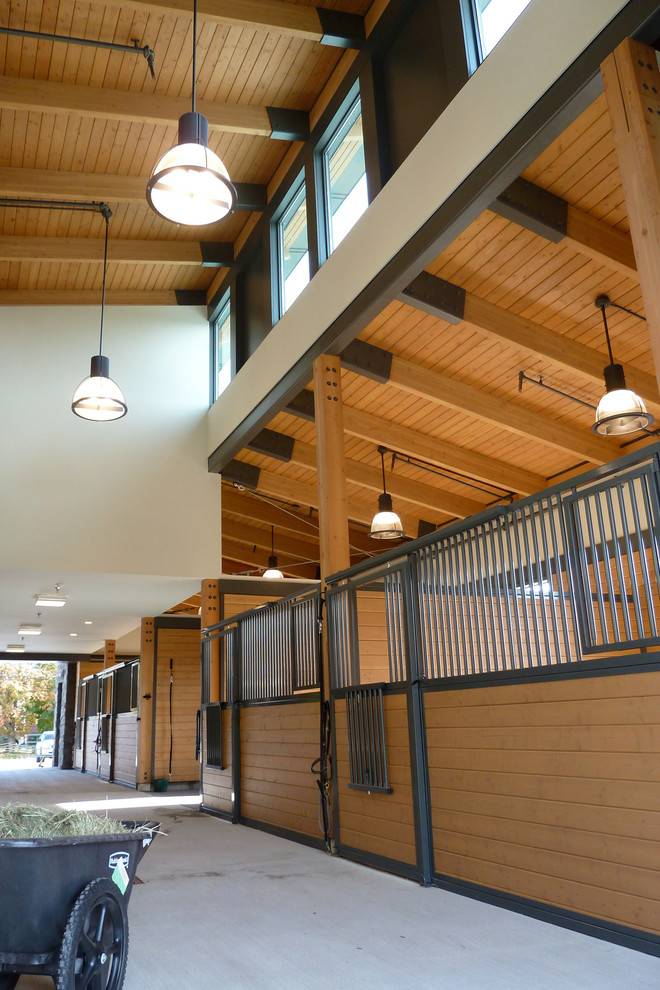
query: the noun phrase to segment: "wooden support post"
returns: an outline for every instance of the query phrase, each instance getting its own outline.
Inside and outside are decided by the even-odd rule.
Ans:
[[[154,618],[142,618],[141,630],[140,676],[139,678],[140,690],[138,710],[139,717],[138,750],[138,765],[137,780],[138,786],[151,783],[153,724],[153,684],[154,662]]]
[[[660,72],[654,49],[631,39],[624,39],[601,66],[605,92],[618,160],[646,315],[657,380],[660,386]],[[617,354],[615,345],[615,356],[625,365],[625,354]]]
[[[320,568],[322,581],[327,575],[348,567],[350,563],[348,527],[348,506],[346,482],[341,383],[341,363],[339,358],[331,355],[320,355],[314,363],[314,385],[316,420],[316,452],[319,518]]]
[[[104,669],[114,666],[116,662],[116,640],[111,639],[105,640],[104,647]]]
[[[341,363],[339,358],[331,355],[320,355],[314,363],[314,386],[315,408],[317,480],[319,523],[320,572],[323,588],[327,576],[348,567],[350,562],[348,519],[341,382]],[[330,687],[327,621],[323,623],[322,652],[321,711],[330,701]],[[330,776],[322,768],[327,765],[328,754],[321,753],[321,775],[320,782],[328,811],[328,848],[333,848],[334,834],[331,809],[332,805]]]
[[[217,624],[221,620],[220,607],[219,581],[215,579],[203,579],[201,587],[201,629]],[[209,696],[207,700],[212,703],[221,701],[220,692],[220,638],[210,641],[209,668]]]

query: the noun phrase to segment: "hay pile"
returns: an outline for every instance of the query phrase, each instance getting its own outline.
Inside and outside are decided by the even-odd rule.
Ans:
[[[111,819],[73,810],[60,811],[29,804],[8,804],[0,808],[0,839],[29,838],[114,834],[130,831],[121,822]]]

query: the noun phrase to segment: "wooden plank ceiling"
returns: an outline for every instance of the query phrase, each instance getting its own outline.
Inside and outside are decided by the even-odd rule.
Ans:
[[[2,28],[146,47],[155,51],[154,79],[143,55],[0,33],[0,197],[107,202],[111,209],[107,303],[175,304],[174,289],[208,291],[219,270],[201,266],[199,241],[235,244],[255,220],[250,210],[239,210],[216,225],[184,229],[159,218],[145,203],[145,183],[156,160],[176,142],[178,117],[191,109],[192,65],[192,5],[174,0],[9,0],[0,16]],[[352,54],[332,44],[321,44],[322,30],[313,0],[294,2],[199,0],[197,50],[197,109],[209,118],[211,148],[219,154],[234,182],[268,186],[291,146],[291,141],[273,139],[267,106],[311,113],[340,60]],[[98,213],[0,206],[0,302],[6,304],[97,303],[99,299],[104,221]],[[364,17],[370,0],[324,0],[323,8]]]
[[[536,231],[498,204],[481,214],[411,285],[410,294],[389,303],[358,339],[387,353],[390,364],[385,384],[359,372],[361,357],[352,344],[344,354],[342,378],[352,560],[392,547],[366,537],[381,483],[379,444],[386,445],[387,486],[409,536],[536,491],[617,457],[654,437],[640,433],[609,440],[592,434],[593,411],[570,398],[596,406],[604,390],[602,370],[609,363],[601,314],[594,301],[600,293],[637,314],[644,312],[605,99],[602,95],[538,157],[521,178],[565,201],[566,230],[563,236]],[[265,565],[272,522],[281,566],[298,575],[310,565],[297,563],[297,553],[318,561],[317,541],[310,546],[309,520],[316,521],[315,424],[289,409],[275,415],[267,428],[295,440],[288,462],[263,454],[265,435],[243,450],[236,460],[259,468],[256,491],[229,489],[236,462],[225,473],[223,528],[228,569]],[[623,364],[629,386],[639,392],[656,418],[660,415],[660,402],[645,321],[610,306],[606,310],[615,360]],[[441,319],[435,304],[457,295],[453,285],[465,292],[461,319]],[[567,394],[559,395],[520,378],[520,372]],[[263,536],[243,529],[248,518]],[[291,537],[306,541],[304,549],[288,543]],[[274,507],[282,500],[289,515]]]

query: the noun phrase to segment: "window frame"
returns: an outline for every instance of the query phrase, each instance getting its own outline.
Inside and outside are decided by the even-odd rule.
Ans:
[[[218,362],[220,354],[220,349],[218,339],[218,330],[229,322],[229,357],[227,363],[229,367],[229,384],[234,376],[234,372],[232,356],[232,305],[229,291],[227,291],[218,308],[217,314],[209,324],[210,330],[210,406],[216,401],[225,389],[218,390]]]
[[[313,276],[310,253],[310,229],[308,183],[308,175],[303,167],[290,186],[288,191],[272,220],[271,233],[272,257],[272,268],[276,273],[276,278],[271,278],[273,301],[275,312],[273,322],[277,322],[285,313],[288,308],[285,303],[284,252],[284,240],[283,231],[288,219],[293,216],[299,207],[304,203],[306,210],[306,222],[308,266],[308,280],[300,291],[302,292]]]

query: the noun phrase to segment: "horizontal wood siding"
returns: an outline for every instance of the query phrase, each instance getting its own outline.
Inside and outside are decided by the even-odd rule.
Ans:
[[[390,682],[388,643],[388,631],[384,592],[357,589],[357,612],[360,672],[359,683],[365,684],[371,683]]]
[[[336,780],[339,815],[338,820],[338,842],[340,847],[347,846],[407,864],[416,864],[416,858],[407,705],[406,694],[391,694],[383,698],[389,785],[393,788],[391,794],[373,793],[349,788],[349,765],[346,703],[343,697],[335,701],[336,750]]]
[[[77,744],[74,753],[74,768],[78,770],[84,770],[84,756],[85,734],[85,720],[80,718],[76,718],[76,740]]]
[[[196,725],[196,713],[200,706],[200,666],[201,644],[199,629],[159,628],[157,632],[157,654],[156,658],[157,682],[155,716],[154,779],[165,778],[169,773],[170,735],[170,658],[173,662],[172,709],[172,781],[190,781],[199,779],[199,764],[195,757]]]
[[[84,762],[83,769],[87,772],[97,774],[98,770],[97,746],[97,742],[99,730],[99,720],[98,716],[90,716],[86,721],[86,732],[84,752]]]
[[[231,737],[231,723],[232,713],[230,709],[222,709],[222,746],[224,769],[206,766],[206,738],[205,719],[202,720],[203,728],[202,751],[203,756],[202,777],[202,785],[203,803],[205,807],[226,813],[232,813],[232,760]]]
[[[426,693],[426,715],[436,872],[626,926],[660,934],[660,736],[660,672],[653,672]]]
[[[259,595],[259,596],[244,594],[225,594],[223,597],[223,621],[235,616],[256,608],[263,604],[273,601],[277,601],[282,596],[268,595]]]
[[[322,838],[319,826],[319,793],[315,775],[310,772],[311,763],[319,756],[319,702],[315,700],[291,704],[276,704],[242,708],[240,712],[241,726],[241,813],[244,817],[295,832]]]
[[[135,785],[137,781],[137,759],[138,721],[136,712],[128,712],[117,715],[114,720],[114,743],[112,779],[118,782]]]

